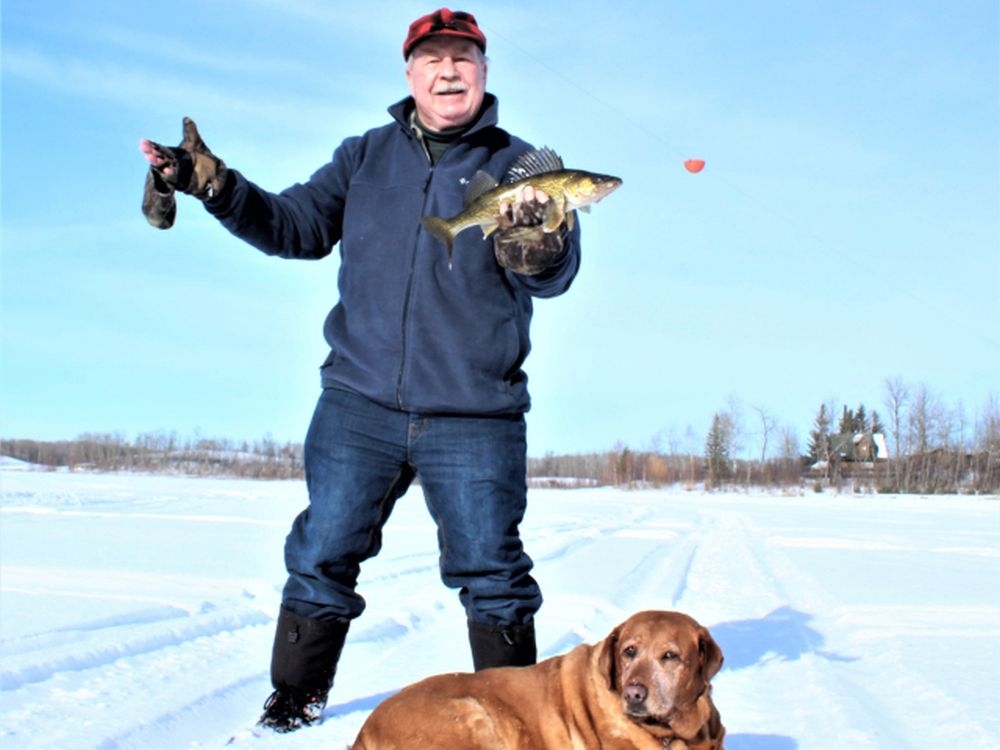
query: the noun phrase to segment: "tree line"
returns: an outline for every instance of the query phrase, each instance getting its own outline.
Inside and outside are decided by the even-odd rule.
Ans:
[[[803,475],[813,479],[817,488],[825,485],[850,486],[858,490],[913,493],[992,493],[1000,489],[1000,406],[992,395],[971,419],[963,404],[949,404],[922,385],[913,386],[897,376],[884,381],[883,405],[886,417],[862,403],[855,408],[844,406],[839,409],[833,401],[820,404],[801,463]],[[757,437],[761,450],[758,461],[739,460],[740,442],[749,436],[740,430],[741,419],[739,409],[722,410],[714,415],[705,444],[706,484],[712,486],[733,481],[745,467],[747,484],[755,471],[778,477],[786,483],[788,462],[797,451],[794,433],[776,431],[776,423],[764,409],[756,408],[760,428],[749,437]],[[768,437],[777,433],[781,446],[776,458],[768,459]]]
[[[269,436],[252,442],[198,437],[183,439],[172,433],[155,432],[142,434],[130,441],[123,433],[86,433],[74,440],[58,441],[42,441],[27,439],[7,439],[0,441],[0,453],[41,467],[99,471],[131,471],[161,474],[170,473],[197,476],[227,476],[257,479],[294,479],[303,477],[302,444],[293,442],[279,443]]]
[[[528,458],[528,478],[531,485],[569,487],[603,485],[632,487],[703,486],[711,489],[731,487],[835,487],[851,491],[922,493],[994,493],[1000,491],[1000,405],[994,395],[971,418],[962,405],[949,405],[923,385],[910,385],[898,377],[884,381],[883,413],[862,403],[852,409],[829,401],[820,404],[804,451],[794,430],[780,424],[772,412],[758,405],[747,410],[735,398],[712,416],[703,439],[691,425],[682,436],[673,431],[655,436],[647,447],[639,450],[619,443],[607,451]],[[303,477],[302,443],[280,443],[269,436],[252,442],[198,437],[183,440],[174,433],[144,433],[131,441],[122,434],[85,434],[71,441],[0,440],[0,453],[42,466],[99,471],[132,471],[262,479],[298,479]]]

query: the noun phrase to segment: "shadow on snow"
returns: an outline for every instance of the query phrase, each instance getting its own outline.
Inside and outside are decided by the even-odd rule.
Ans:
[[[809,624],[813,616],[787,606],[776,609],[761,619],[743,620],[718,624],[711,627],[711,633],[722,649],[725,659],[723,670],[736,670],[773,660],[794,661],[806,654],[814,653],[830,661],[847,662],[857,661],[857,657],[839,655],[822,649],[825,641],[824,636]]]
[[[798,749],[798,743],[793,739],[785,736],[756,734],[726,734],[725,743],[726,750],[794,750]]]
[[[774,610],[763,618],[729,622],[712,626],[711,633],[724,652],[725,660],[722,670],[738,670],[774,660],[794,661],[808,654],[815,654],[830,661],[845,662],[857,661],[857,657],[844,656],[824,650],[825,637],[810,624],[814,617],[786,606]],[[726,735],[726,750],[796,750],[798,743],[793,738],[781,735],[738,733]]]

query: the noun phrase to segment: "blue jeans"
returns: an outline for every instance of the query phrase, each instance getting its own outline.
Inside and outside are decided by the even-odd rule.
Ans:
[[[542,604],[541,590],[530,574],[533,563],[523,548],[518,529],[526,508],[526,443],[524,415],[491,417],[425,416],[386,408],[350,391],[327,389],[321,394],[305,442],[305,466],[310,505],[296,519],[285,543],[285,560],[289,575],[283,594],[283,606],[302,616],[323,620],[357,618],[366,604],[356,589],[361,563],[381,551],[383,528],[397,499],[405,493],[414,477],[419,477],[427,506],[437,526],[441,578],[447,586],[457,589],[470,621],[503,627],[527,623]]]

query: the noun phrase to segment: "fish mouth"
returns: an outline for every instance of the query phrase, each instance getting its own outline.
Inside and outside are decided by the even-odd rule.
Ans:
[[[615,177],[608,177],[598,180],[595,184],[595,199],[599,201],[614,191],[622,185],[622,180]]]

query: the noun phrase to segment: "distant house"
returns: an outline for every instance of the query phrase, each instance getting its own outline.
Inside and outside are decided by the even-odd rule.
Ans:
[[[850,434],[842,433],[830,435],[830,455],[835,460],[851,462],[864,462],[871,463],[888,460],[888,451],[884,433],[864,433]]]

